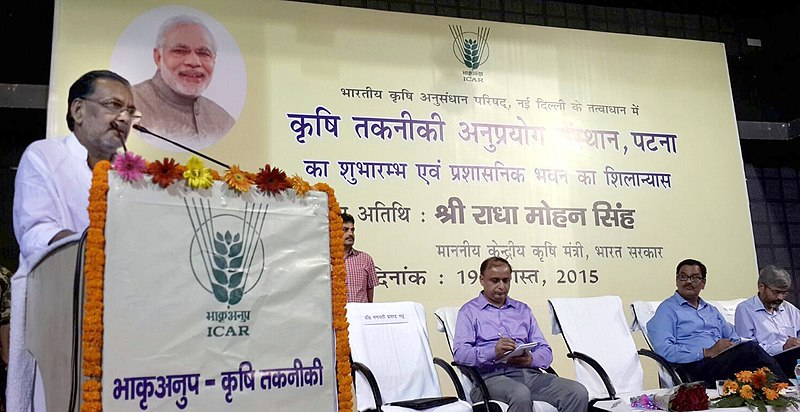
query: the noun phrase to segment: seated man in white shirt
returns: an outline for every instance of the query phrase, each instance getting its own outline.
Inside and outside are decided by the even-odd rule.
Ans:
[[[798,336],[800,332],[800,310],[789,302],[784,301],[791,287],[791,277],[786,270],[770,265],[760,271],[758,279],[758,294],[744,301],[737,306],[735,314],[735,328],[740,337],[755,340],[768,353],[776,359],[787,376],[794,376],[794,368],[800,355],[800,340]]]

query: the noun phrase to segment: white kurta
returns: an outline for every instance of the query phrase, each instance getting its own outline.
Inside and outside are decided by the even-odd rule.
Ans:
[[[87,151],[73,134],[65,137],[41,140],[33,143],[23,153],[16,175],[13,214],[15,235],[21,250],[19,269],[12,279],[12,310],[7,395],[7,411],[12,412],[28,412],[33,392],[34,360],[30,353],[24,350],[26,291],[29,270],[56,245],[47,245],[51,238],[59,232],[65,229],[81,234],[89,225],[88,202],[92,173],[87,163]],[[37,404],[37,411],[44,411],[44,405]]]
[[[14,230],[21,252],[20,260],[27,259],[47,247],[50,239],[60,231],[66,229],[79,233],[86,229],[89,223],[88,210],[88,198],[91,185],[92,173],[87,163],[87,151],[73,134],[62,138],[47,139],[34,142],[23,153],[16,176],[13,212]]]

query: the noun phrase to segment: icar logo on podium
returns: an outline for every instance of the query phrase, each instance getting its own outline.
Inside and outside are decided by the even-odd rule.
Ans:
[[[265,250],[261,235],[266,218],[267,205],[248,204],[240,217],[231,213],[214,214],[209,201],[192,199],[190,206],[189,199],[184,199],[194,232],[190,247],[190,264],[195,277],[200,285],[220,302],[232,306],[241,302],[242,298],[258,284],[264,271],[264,263]]]
[[[450,31],[453,38],[452,50],[456,59],[468,69],[462,72],[464,82],[481,83],[484,81],[483,72],[476,70],[489,60],[490,50],[488,40],[490,28],[478,26],[477,32],[465,32],[460,25],[449,25]]]
[[[261,279],[265,268],[265,246],[261,236],[266,220],[268,205],[262,204],[247,204],[241,213],[215,213],[207,199],[184,199],[194,234],[189,247],[189,257],[191,269],[198,284],[218,302],[226,305],[226,310],[210,311],[206,313],[206,320],[213,322],[207,329],[207,337],[249,336],[250,310],[230,310],[233,306],[240,304],[247,293],[253,290]],[[231,323],[235,325],[223,325]]]

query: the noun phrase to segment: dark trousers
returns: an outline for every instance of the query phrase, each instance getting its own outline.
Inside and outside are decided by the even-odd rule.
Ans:
[[[786,376],[791,377],[795,377],[794,369],[797,364],[797,360],[800,359],[800,347],[796,347],[794,348],[777,354],[773,356],[774,358],[780,366]]]
[[[788,382],[787,376],[776,360],[765,351],[754,341],[749,341],[738,344],[714,358],[705,358],[696,362],[674,365],[688,374],[692,381],[703,381],[707,388],[715,388],[716,380],[729,379],[735,379],[735,373],[745,370],[755,370],[762,367],[767,367],[778,377],[779,381]]]

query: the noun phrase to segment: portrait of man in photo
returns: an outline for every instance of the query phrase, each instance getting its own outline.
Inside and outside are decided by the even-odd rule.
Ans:
[[[186,15],[180,15],[168,19],[159,28],[152,54],[155,70],[154,77],[132,86],[136,106],[142,113],[140,124],[153,132],[195,149],[201,149],[218,141],[234,126],[235,120],[224,108],[203,94],[213,80],[218,48],[213,34],[203,22],[197,18]]]

